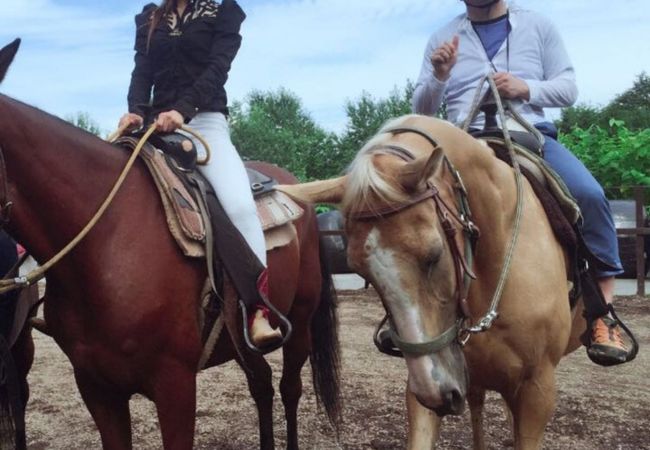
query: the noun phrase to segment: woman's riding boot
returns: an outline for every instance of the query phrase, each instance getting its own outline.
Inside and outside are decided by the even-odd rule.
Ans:
[[[260,348],[268,347],[279,343],[282,339],[282,334],[279,328],[272,328],[269,322],[269,309],[263,303],[259,303],[250,311],[248,319],[249,333],[254,345]],[[269,297],[268,275],[268,270],[266,267],[257,279],[257,288],[260,296],[266,303]]]

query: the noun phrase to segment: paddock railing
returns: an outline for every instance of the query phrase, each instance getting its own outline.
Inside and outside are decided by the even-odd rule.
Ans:
[[[644,254],[645,250],[645,242],[646,236],[650,236],[650,226],[646,225],[644,216],[645,200],[645,194],[649,187],[647,186],[634,186],[632,188],[635,205],[636,228],[617,228],[617,236],[628,235],[635,235],[635,241],[636,272],[637,284],[637,296],[646,296],[645,284],[646,272],[646,263]]]

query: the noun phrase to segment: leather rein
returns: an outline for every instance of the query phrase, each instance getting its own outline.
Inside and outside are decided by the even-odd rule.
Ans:
[[[399,212],[430,199],[434,202],[437,215],[443,230],[453,258],[456,284],[455,300],[458,306],[459,316],[453,325],[438,336],[428,341],[420,343],[407,342],[400,338],[395,330],[389,313],[381,323],[379,329],[386,321],[390,321],[389,328],[391,339],[395,345],[403,354],[416,355],[430,354],[441,350],[455,341],[463,344],[467,342],[470,330],[463,326],[469,315],[467,296],[471,280],[476,278],[472,270],[473,252],[480,233],[472,219],[466,190],[459,173],[445,155],[443,162],[454,179],[454,189],[457,194],[456,208],[451,208],[441,196],[438,188],[428,180],[426,190],[411,197],[407,201],[377,209],[370,209],[351,213],[348,217],[354,220],[369,220],[388,216]],[[409,150],[394,144],[379,144],[372,149],[383,150],[408,162],[415,160],[415,156]],[[394,134],[413,133],[425,138],[435,149],[439,147],[434,138],[421,129],[409,127],[399,127],[386,130],[384,132]],[[459,243],[457,237],[459,231],[464,234],[464,250]]]

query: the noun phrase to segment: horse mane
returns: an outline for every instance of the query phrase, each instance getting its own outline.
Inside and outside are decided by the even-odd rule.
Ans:
[[[366,143],[357,154],[347,170],[347,179],[345,193],[340,207],[346,215],[361,211],[375,210],[379,204],[390,204],[401,203],[407,200],[408,196],[395,179],[379,171],[374,162],[376,155],[391,155],[389,151],[378,146],[391,138],[393,134],[385,132],[389,129],[404,125],[408,120],[418,116],[412,114],[403,116],[390,120],[383,125],[375,136]]]

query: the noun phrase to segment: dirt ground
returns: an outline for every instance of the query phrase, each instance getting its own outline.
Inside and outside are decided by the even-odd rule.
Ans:
[[[372,343],[372,331],[383,313],[375,294],[370,291],[341,291],[339,295],[340,332],[343,363],[342,388],[344,424],[338,442],[322,411],[316,407],[309,365],[303,369],[304,395],[300,405],[299,430],[302,449],[399,449],[405,446],[405,410],[403,397],[406,369],[402,360],[377,353]],[[650,343],[650,298],[622,297],[618,299],[618,310],[635,332],[643,349],[634,363],[614,368],[601,368],[591,363],[581,349],[563,360],[558,369],[558,406],[546,433],[544,448],[580,450],[607,449],[633,450],[650,448],[650,355],[645,350]],[[50,338],[35,332],[36,359],[29,379],[32,391],[27,413],[28,445],[30,449],[100,449],[99,435],[76,389],[69,362]],[[195,446],[199,449],[255,449],[258,445],[256,411],[247,391],[243,374],[235,364],[230,363],[201,373],[198,378],[198,408]],[[135,397],[132,402],[134,445],[138,449],[157,449],[162,447],[154,406],[143,397]],[[496,395],[490,395],[486,406],[487,438],[490,449],[507,448],[509,433],[501,404]],[[448,449],[472,448],[468,416],[466,412],[462,417],[446,417],[438,448]],[[286,443],[282,405],[276,392],[274,417],[277,448],[282,448]],[[274,383],[277,391],[281,366],[281,355],[274,354],[269,357],[274,369]]]

